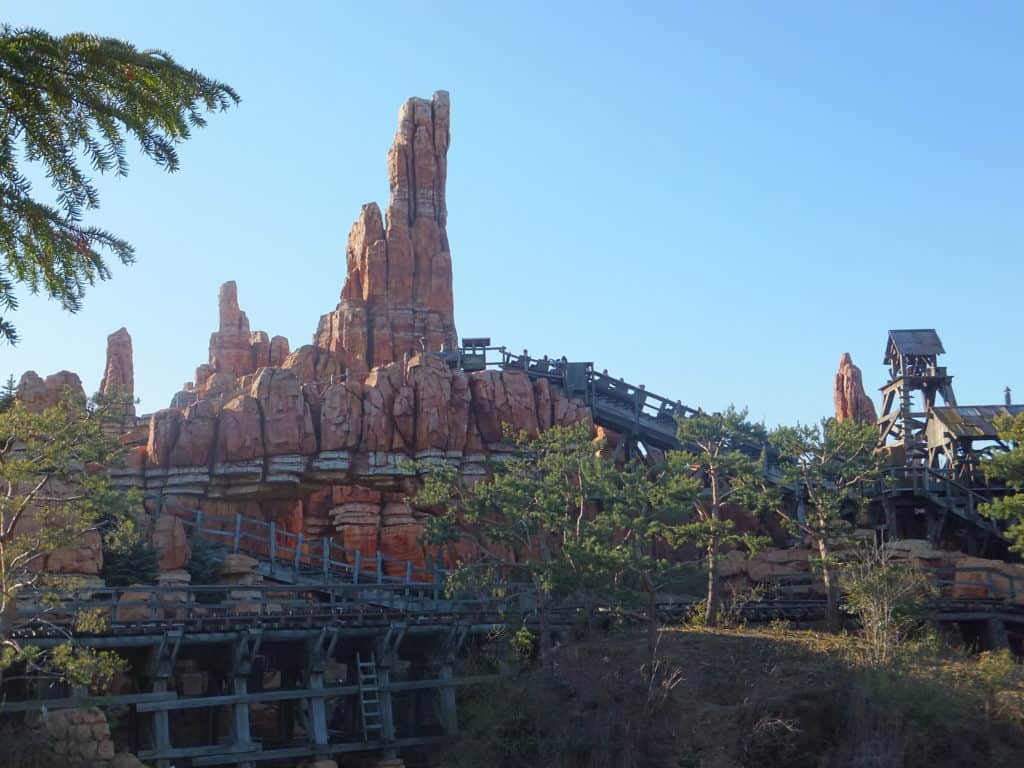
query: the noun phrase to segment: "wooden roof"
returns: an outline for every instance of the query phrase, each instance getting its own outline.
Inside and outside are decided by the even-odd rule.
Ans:
[[[998,439],[998,431],[993,422],[999,416],[1015,416],[1024,412],[1024,405],[991,406],[955,406],[937,407],[932,409],[935,418],[940,421],[947,432],[957,438]]]
[[[896,352],[900,355],[936,355],[945,353],[945,351],[935,329],[907,329],[903,330],[890,330],[885,357],[884,364],[889,364],[893,359]]]

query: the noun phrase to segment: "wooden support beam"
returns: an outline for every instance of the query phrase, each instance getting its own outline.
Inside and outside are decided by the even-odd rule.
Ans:
[[[452,685],[439,688],[441,722],[446,736],[454,737],[458,735],[458,723],[456,697],[456,691]],[[441,666],[439,672],[439,678],[443,681],[451,681],[454,677],[453,666],[451,662],[446,660]]]

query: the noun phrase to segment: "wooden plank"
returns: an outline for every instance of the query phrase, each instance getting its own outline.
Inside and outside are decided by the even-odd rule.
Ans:
[[[135,706],[139,713],[166,710],[182,710],[233,705],[245,700],[251,703],[260,703],[310,699],[323,699],[358,694],[359,690],[358,684],[328,688],[309,688],[249,693],[244,696],[231,694],[208,697],[177,697],[173,699],[161,700],[155,699],[142,701]],[[502,675],[481,675],[475,676],[392,682],[379,685],[380,689],[392,692],[402,692],[435,688],[445,688],[479,684],[493,683],[501,679]],[[124,702],[113,700],[112,704],[118,705]]]
[[[0,705],[0,713],[21,712],[43,709],[52,710],[85,707],[126,706],[162,702],[168,702],[178,699],[176,692],[151,692],[147,693],[103,696],[70,697],[55,699],[7,702]]]

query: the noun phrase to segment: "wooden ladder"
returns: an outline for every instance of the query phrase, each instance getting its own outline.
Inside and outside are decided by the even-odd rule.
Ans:
[[[370,741],[370,732],[374,731],[381,735],[383,734],[383,722],[376,667],[375,656],[371,653],[368,661],[363,661],[358,651],[356,656],[357,668],[357,674],[364,741]]]

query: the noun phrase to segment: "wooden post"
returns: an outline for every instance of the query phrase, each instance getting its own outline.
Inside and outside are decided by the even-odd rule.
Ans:
[[[166,750],[171,748],[169,729],[169,710],[164,710],[153,711],[153,731],[154,749],[159,750]],[[167,691],[167,678],[155,678],[152,684],[152,691],[162,693]],[[156,764],[157,768],[168,768],[170,764],[167,759],[157,759]]]
[[[250,630],[242,633],[234,650],[231,667],[232,683],[232,693],[243,698],[232,706],[232,733],[234,746],[244,751],[248,751],[252,744],[247,684],[247,679],[252,671],[252,664],[261,643],[262,637],[260,630]],[[239,768],[252,768],[252,762],[239,762]]]
[[[297,573],[300,570],[303,541],[303,535],[300,531],[297,536],[295,547],[294,560],[294,567]]]
[[[325,582],[329,580],[330,554],[330,549],[329,538],[325,536],[322,539],[322,566],[323,578]]]
[[[383,581],[383,555],[379,549],[376,554],[377,566],[377,583],[382,585]]]
[[[233,540],[233,552],[238,553],[240,544],[242,517],[240,513],[236,513],[235,520],[235,524]]]
[[[381,665],[378,660],[377,678],[378,682],[382,728],[381,735],[383,741],[388,742],[395,740],[395,733],[391,692],[387,689],[390,683],[390,660],[386,660],[386,665]],[[385,757],[394,758],[397,753],[393,750],[388,750],[384,752]]]
[[[328,732],[326,716],[326,700],[319,696],[308,700],[311,718],[311,738],[313,745],[326,745],[328,741]],[[317,690],[324,688],[323,672],[318,671],[310,673],[308,684],[310,689]]]
[[[273,567],[276,557],[276,522],[272,521],[270,524],[270,530],[269,553],[271,567]]]
[[[444,686],[439,689],[441,722],[446,736],[455,737],[458,733],[458,721],[457,716],[456,693],[454,686]],[[442,681],[449,681],[454,678],[453,667],[450,659],[441,664],[439,676]]]
[[[354,584],[358,584],[359,582],[361,566],[361,550],[356,549],[355,554],[354,560],[353,581]]]
[[[196,535],[201,535],[203,531],[202,524],[203,517],[203,513],[202,509],[197,509],[195,515],[195,531]]]
[[[412,582],[412,562],[408,560],[406,564],[405,583],[405,589],[404,593],[407,600],[410,594],[410,586]]]

